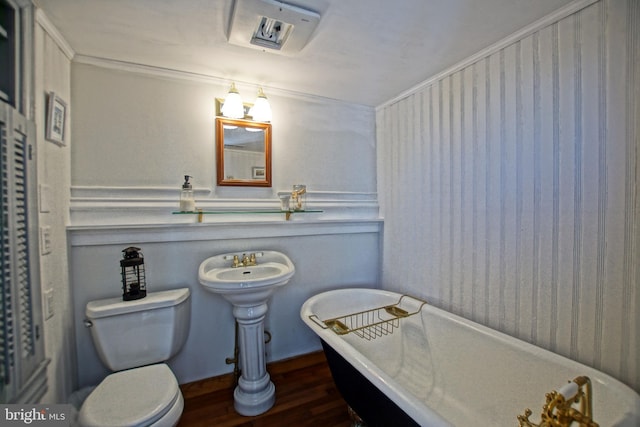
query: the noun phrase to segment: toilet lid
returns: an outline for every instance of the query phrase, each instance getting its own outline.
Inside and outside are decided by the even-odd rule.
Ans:
[[[82,406],[79,416],[80,425],[88,427],[97,426],[109,426],[128,427],[148,425],[158,420],[169,410],[178,397],[180,392],[176,378],[166,364],[156,364],[115,373],[106,377],[89,396]]]

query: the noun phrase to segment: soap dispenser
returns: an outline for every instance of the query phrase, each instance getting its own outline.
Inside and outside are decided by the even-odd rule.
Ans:
[[[195,211],[195,202],[193,190],[192,185],[188,180],[193,177],[186,175],[184,177],[185,181],[182,187],[180,198],[180,212],[191,212]]]

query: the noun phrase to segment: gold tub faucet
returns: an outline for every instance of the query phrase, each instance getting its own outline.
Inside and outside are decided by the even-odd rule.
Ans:
[[[599,424],[593,421],[592,394],[592,388],[590,379],[585,376],[580,376],[575,378],[557,391],[553,391],[546,394],[546,402],[543,406],[540,424],[536,424],[530,421],[529,417],[532,413],[531,409],[526,409],[524,415],[519,415],[517,418],[519,422],[519,427],[566,427],[573,426],[574,421],[578,427],[599,427]],[[574,403],[580,403],[580,410],[573,407]]]

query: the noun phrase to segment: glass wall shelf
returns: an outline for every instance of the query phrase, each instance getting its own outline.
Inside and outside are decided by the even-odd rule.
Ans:
[[[177,211],[171,213],[175,215],[198,215],[198,222],[203,222],[203,215],[231,215],[254,214],[285,214],[285,219],[290,220],[291,215],[295,213],[297,214],[302,213],[322,213],[322,210],[303,210],[287,211],[275,209],[271,210],[268,209],[264,210],[232,210],[210,211],[201,210],[185,212]]]

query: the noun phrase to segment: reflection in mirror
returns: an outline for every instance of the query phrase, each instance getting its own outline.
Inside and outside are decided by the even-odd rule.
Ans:
[[[216,117],[216,124],[217,185],[222,186],[252,186],[271,187],[271,124],[246,120],[239,120]]]

